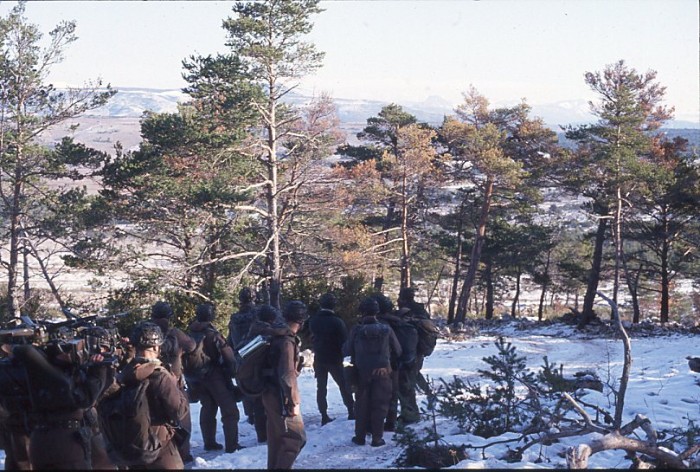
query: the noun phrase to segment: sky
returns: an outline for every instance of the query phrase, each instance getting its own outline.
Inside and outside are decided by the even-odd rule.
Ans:
[[[495,104],[515,103],[524,98],[533,105],[596,98],[583,81],[585,72],[603,70],[605,66],[622,59],[640,72],[656,69],[660,83],[667,87],[666,103],[676,107],[676,118],[700,123],[700,13],[698,0],[350,0],[321,1],[324,12],[311,18],[315,28],[308,38],[325,56],[322,69],[302,82],[304,91],[330,93],[333,97],[419,103],[429,97],[439,97],[456,107],[471,84]],[[211,1],[36,1],[27,3],[26,16],[46,33],[61,20],[76,20],[78,40],[67,49],[65,61],[55,66],[50,79],[57,84],[79,85],[97,76],[116,87],[183,88],[181,60],[191,55],[206,55],[226,51],[222,20],[232,15],[231,2]],[[0,14],[5,15],[16,2],[1,1]]]

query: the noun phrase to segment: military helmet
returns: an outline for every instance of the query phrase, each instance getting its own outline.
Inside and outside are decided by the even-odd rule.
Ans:
[[[248,287],[244,287],[239,291],[238,298],[240,302],[245,303],[249,303],[253,301],[255,297],[254,296],[254,292]]]
[[[141,322],[135,326],[132,332],[131,341],[136,347],[145,348],[150,348],[160,346],[163,342],[163,332],[157,324],[150,322]]]
[[[322,295],[319,300],[319,304],[321,308],[328,309],[332,309],[336,306],[337,302],[337,297],[331,292],[327,292]]]
[[[261,321],[265,322],[270,323],[276,320],[280,315],[279,311],[274,307],[270,305],[260,305],[257,309],[256,314],[257,318]]]
[[[201,322],[210,322],[214,321],[215,317],[215,309],[213,304],[209,303],[201,303],[196,306],[196,319]]]
[[[376,316],[379,312],[379,305],[375,299],[371,297],[365,297],[360,303],[358,307],[358,311],[364,316]]]
[[[307,307],[303,302],[296,300],[287,303],[284,308],[283,315],[284,319],[291,322],[295,322],[301,324],[306,320],[307,312]]]
[[[375,293],[370,296],[379,304],[379,314],[386,314],[390,313],[394,310],[394,306],[390,298],[385,295],[381,293]]]
[[[152,318],[156,319],[165,318],[171,318],[173,314],[173,311],[171,307],[167,302],[163,301],[157,301],[152,307],[151,314]]]
[[[87,328],[81,333],[85,341],[90,352],[97,353],[108,351],[112,349],[112,336],[107,329],[99,326],[92,326]]]

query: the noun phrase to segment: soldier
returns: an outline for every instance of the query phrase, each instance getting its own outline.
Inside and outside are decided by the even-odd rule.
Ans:
[[[87,360],[81,356],[85,351],[81,340],[65,339],[56,339],[39,349],[31,345],[21,345],[13,347],[13,354],[24,366],[27,372],[28,387],[31,403],[30,416],[33,424],[29,449],[30,461],[33,469],[59,469],[72,470],[93,468],[91,452],[94,431],[86,412],[92,408],[106,387],[112,384],[115,372],[113,366],[102,362],[105,358],[100,354],[94,353]]]
[[[3,413],[0,425],[5,453],[4,470],[31,470],[31,465],[29,457],[29,440],[31,431],[29,420],[30,399],[27,385],[26,372],[22,365],[12,356],[12,344],[4,343],[0,346],[0,404]]]
[[[365,445],[365,435],[369,431],[372,437],[371,446],[376,447],[386,444],[383,438],[385,420],[392,394],[391,356],[401,356],[401,346],[390,327],[377,321],[376,316],[379,312],[379,306],[374,298],[368,297],[361,301],[358,309],[362,317],[358,325],[354,326],[344,347],[344,353],[350,356],[358,372],[358,383],[355,407],[356,422],[354,435],[352,442],[359,445]]]
[[[392,397],[384,428],[385,431],[395,431],[399,402],[401,405],[401,423],[406,424],[416,423],[420,418],[416,399],[415,382],[415,365],[417,353],[418,337],[417,329],[411,324],[393,312],[393,305],[387,296],[376,294],[372,296],[378,303],[380,307],[379,321],[390,326],[394,332],[402,348],[401,355],[392,360]]]
[[[234,370],[234,354],[232,348],[227,344],[225,339],[212,324],[215,318],[215,307],[207,302],[196,306],[196,320],[190,324],[188,332],[195,340],[202,339],[204,351],[211,360],[211,364],[195,387],[201,403],[199,422],[205,450],[218,450],[225,449],[225,453],[232,453],[242,448],[238,441],[238,428],[239,414],[235,389],[232,380],[232,374]],[[221,419],[224,433],[225,445],[216,442],[217,418],[217,412],[221,408]]]
[[[173,315],[173,310],[167,302],[159,301],[153,305],[151,312],[151,321],[159,326],[164,335],[164,341],[161,347],[160,359],[176,377],[178,386],[187,397],[186,384],[182,368],[182,355],[193,351],[196,346],[195,341],[189,336],[176,327],[170,325],[170,320]],[[180,421],[181,428],[179,429],[175,439],[180,455],[184,464],[188,464],[194,460],[191,453],[190,438],[192,427],[190,409],[188,400],[185,414]]]
[[[414,288],[406,287],[400,290],[397,302],[399,309],[399,315],[403,318],[426,319],[430,320],[430,316],[423,304],[415,301],[414,298],[416,292]],[[413,375],[415,378],[413,389],[419,388],[425,392],[429,392],[429,387],[427,382],[421,372],[424,361],[424,356],[419,352],[417,352]]]
[[[268,323],[267,327],[258,324],[251,328],[251,334],[255,333],[272,335],[268,360],[273,373],[262,394],[262,400],[267,417],[268,458],[267,469],[290,469],[299,453],[306,443],[306,435],[300,405],[300,394],[297,383],[300,361],[299,351],[300,341],[296,335],[306,319],[307,308],[300,300],[287,303],[283,312],[284,323],[279,322],[274,309],[262,309],[258,315],[262,323]]]
[[[254,291],[247,287],[240,290],[238,297],[240,304],[238,312],[232,314],[228,326],[229,331],[228,336],[228,342],[235,349],[239,348],[247,339],[250,328],[256,318],[256,306],[254,302],[255,296]],[[244,412],[249,423],[254,425],[256,432],[258,442],[262,443],[266,441],[266,420],[263,407],[260,398],[252,398],[248,396],[244,396],[242,401]]]
[[[168,469],[175,470],[184,468],[177,446],[173,440],[181,420],[187,412],[188,404],[187,398],[178,385],[176,377],[163,366],[159,358],[164,338],[162,331],[157,325],[151,322],[142,322],[135,326],[130,339],[135,348],[135,357],[122,371],[119,375],[119,382],[124,385],[131,385],[149,379],[146,394],[151,417],[151,427],[155,428],[162,447],[155,461],[148,464],[141,464],[136,467],[154,470]]]
[[[319,301],[321,309],[309,319],[308,325],[311,333],[314,356],[314,370],[317,386],[317,403],[321,418],[322,426],[334,420],[328,416],[327,391],[328,375],[330,374],[340,390],[343,401],[347,409],[349,420],[354,420],[354,401],[351,390],[346,384],[343,372],[343,360],[342,347],[347,338],[347,328],[344,321],[333,312],[337,301],[335,295],[329,292],[321,296]]]

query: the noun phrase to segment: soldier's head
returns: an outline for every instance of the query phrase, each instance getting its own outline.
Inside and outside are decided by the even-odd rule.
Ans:
[[[303,324],[307,317],[307,307],[303,302],[296,300],[287,303],[284,308],[283,313],[284,320],[289,324],[292,331],[298,330]]]
[[[270,305],[261,305],[257,308],[256,315],[260,321],[268,323],[272,323],[280,317],[280,313],[277,309]]]
[[[152,306],[151,313],[151,317],[154,319],[169,319],[173,316],[173,311],[171,307],[167,302],[163,301],[158,301]]]
[[[409,305],[414,302],[416,291],[413,287],[405,287],[400,290],[397,302],[399,307],[403,307]]]
[[[327,292],[320,297],[319,302],[320,307],[323,309],[333,310],[337,303],[337,297],[331,292]]]
[[[84,330],[82,334],[90,353],[105,353],[113,350],[113,339],[109,332],[105,328],[98,326],[93,326]]]
[[[389,314],[394,310],[394,306],[391,300],[385,295],[381,293],[376,293],[370,296],[378,303],[379,307],[379,314]]]
[[[379,312],[379,305],[375,299],[371,297],[366,297],[359,303],[358,310],[363,317],[368,316],[376,316]]]
[[[239,291],[238,298],[241,303],[251,303],[255,299],[255,295],[254,291],[250,288],[248,287],[244,287]]]
[[[196,317],[197,321],[204,322],[213,322],[215,318],[215,309],[213,304],[209,303],[202,303],[197,305],[196,310]]]
[[[138,323],[133,329],[130,338],[130,339],[137,351],[142,354],[151,352],[156,354],[156,358],[160,350],[160,347],[164,339],[162,331],[159,326],[154,323],[147,321]]]

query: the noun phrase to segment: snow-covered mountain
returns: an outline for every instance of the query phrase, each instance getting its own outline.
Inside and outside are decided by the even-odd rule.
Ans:
[[[88,115],[104,117],[139,117],[146,110],[157,112],[176,112],[178,102],[187,100],[188,96],[178,89],[144,89],[124,87],[118,88],[118,93],[102,108],[93,111]],[[532,115],[541,117],[547,125],[558,130],[559,126],[584,124],[594,120],[586,100],[569,100],[559,102],[540,104],[532,104]],[[350,98],[334,98],[340,120],[345,124],[364,124],[368,118],[377,114],[388,102]],[[422,101],[399,103],[406,111],[416,116],[419,120],[438,125],[446,115],[454,114],[454,109],[458,104],[453,104],[441,97],[432,96]],[[668,123],[667,128],[700,128],[700,122],[683,121]],[[312,98],[301,94],[289,93],[289,101],[301,105]]]

